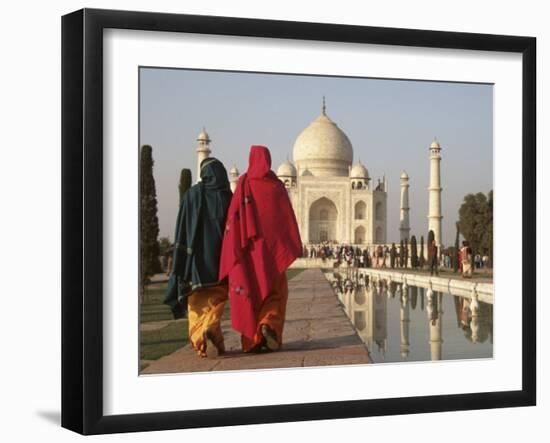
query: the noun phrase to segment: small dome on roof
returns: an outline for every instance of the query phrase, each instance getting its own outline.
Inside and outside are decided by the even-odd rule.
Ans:
[[[287,159],[281,164],[277,170],[277,176],[280,177],[296,177],[297,173],[295,166]]]
[[[231,176],[238,176],[239,174],[239,172],[235,164],[231,167],[229,172]]]
[[[350,172],[350,178],[360,178],[364,179],[365,178],[369,178],[368,171],[366,167],[360,161],[355,165],[354,165]]]
[[[408,173],[407,175],[406,171],[403,170],[403,171],[400,177],[401,179],[408,180],[409,178]]]

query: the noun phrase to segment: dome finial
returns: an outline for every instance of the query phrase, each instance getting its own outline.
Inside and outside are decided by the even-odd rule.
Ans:
[[[326,104],[325,97],[323,94],[322,110],[322,114],[325,115],[326,115]]]
[[[205,126],[202,126],[202,129],[197,138],[197,141],[203,142],[210,143],[211,140],[207,132],[206,131]]]

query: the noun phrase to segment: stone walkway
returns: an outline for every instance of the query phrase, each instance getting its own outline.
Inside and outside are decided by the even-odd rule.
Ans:
[[[168,277],[165,273],[159,273],[150,277],[150,283],[158,283],[167,282],[169,278]]]
[[[150,322],[145,322],[140,324],[140,331],[153,331],[162,329],[171,324],[178,323],[182,323],[182,328],[185,321],[184,319],[180,319],[176,320],[165,320]]]
[[[310,269],[304,271],[289,281],[289,296],[284,334],[283,348],[278,352],[255,354],[242,354],[240,347],[240,336],[231,328],[229,319],[222,323],[227,353],[223,356],[215,359],[203,359],[198,357],[189,345],[173,353],[153,362],[143,370],[141,374],[151,374],[273,368],[358,364],[370,363],[369,355],[366,347],[359,338],[327,281],[319,269]]]

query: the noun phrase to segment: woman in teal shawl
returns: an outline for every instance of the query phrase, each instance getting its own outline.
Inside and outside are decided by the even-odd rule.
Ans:
[[[189,330],[189,339],[199,355],[206,356],[212,351],[219,354],[224,352],[223,337],[221,333],[220,322],[227,296],[227,286],[218,280],[219,263],[227,210],[232,196],[226,170],[222,163],[214,158],[208,158],[202,161],[200,171],[201,181],[189,189],[182,199],[177,217],[172,272],[170,276],[165,298],[165,304],[169,305],[175,318],[182,318],[188,310]]]

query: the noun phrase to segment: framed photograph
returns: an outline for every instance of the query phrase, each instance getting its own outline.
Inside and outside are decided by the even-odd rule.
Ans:
[[[83,434],[94,434],[524,406],[536,404],[536,89],[536,38],[252,19],[84,9],[62,17],[62,426]]]

